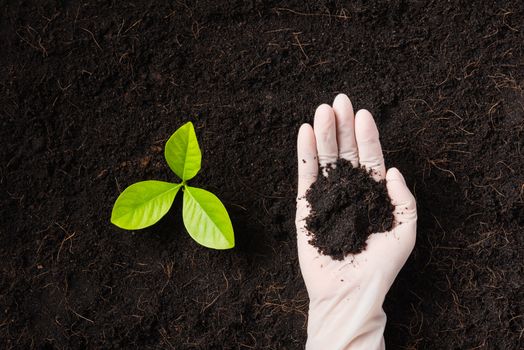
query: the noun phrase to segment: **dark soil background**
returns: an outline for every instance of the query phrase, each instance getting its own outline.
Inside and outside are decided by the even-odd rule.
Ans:
[[[385,301],[388,324],[385,338],[390,349],[521,349],[524,341],[523,131],[524,99],[524,1],[453,1],[305,2],[207,1],[91,1],[6,1],[0,7],[0,140],[0,348],[5,349],[301,349],[305,343],[308,299],[297,262],[294,216],[296,181],[296,133],[301,122],[311,121],[316,106],[345,91],[357,108],[368,108],[376,117],[388,166],[400,168],[417,199],[419,212],[418,240],[413,253]],[[192,183],[217,193],[231,212],[238,246],[233,251],[212,251],[199,246],[183,231],[179,203],[158,226],[131,234],[109,224],[112,204],[122,189],[135,181],[149,179],[173,179],[162,155],[163,144],[175,129],[188,120],[194,121],[203,151],[203,170]]]
[[[306,193],[306,198],[312,211],[306,219],[306,227],[310,236],[309,243],[316,247],[321,254],[328,255],[337,260],[342,260],[349,254],[357,254],[366,248],[368,235],[392,230],[394,219],[393,213],[395,208],[392,204],[388,194],[385,180],[375,181],[371,176],[371,171],[367,171],[364,167],[353,167],[351,163],[344,159],[338,159],[336,164],[329,164],[325,167],[321,167],[319,171],[323,173],[326,172],[327,176],[320,176]]]

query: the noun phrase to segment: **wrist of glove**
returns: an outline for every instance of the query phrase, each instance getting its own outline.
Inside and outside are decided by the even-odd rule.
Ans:
[[[306,349],[384,349],[383,333],[386,325],[386,316],[382,308],[384,297],[382,293],[381,276],[377,274],[355,291],[338,292],[337,295],[310,301],[308,327],[307,331],[308,335]]]

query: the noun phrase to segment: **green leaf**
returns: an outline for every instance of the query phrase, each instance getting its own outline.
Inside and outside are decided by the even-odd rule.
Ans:
[[[117,199],[112,210],[111,222],[121,228],[131,230],[144,228],[154,224],[158,221],[168,212],[181,185],[182,184],[174,184],[166,182],[150,180],[136,183],[126,188]]]
[[[183,219],[186,229],[194,240],[205,247],[217,249],[228,249],[234,247],[234,234],[232,224],[226,209],[220,200],[212,193],[202,189],[188,186],[184,186],[183,209]]]
[[[191,179],[197,174],[201,167],[201,153],[196,136],[193,124],[189,122],[178,129],[170,138],[166,143],[165,152],[165,158],[170,168],[184,181]]]

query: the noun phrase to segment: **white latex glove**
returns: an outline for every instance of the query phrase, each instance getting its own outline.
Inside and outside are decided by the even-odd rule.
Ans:
[[[409,190],[401,173],[395,168],[391,168],[386,172],[378,131],[372,116],[367,110],[359,110],[355,116],[348,96],[341,94],[336,97],[332,107],[325,104],[318,107],[315,114],[314,129],[308,124],[302,125],[298,135],[298,188],[296,222],[299,261],[310,299],[306,350],[362,349],[369,350],[385,348],[383,334],[386,318],[382,305],[386,294],[413,249],[416,237],[416,226],[417,216],[415,199]],[[305,227],[305,219],[310,213],[309,205],[304,197],[307,190],[317,178],[320,166],[335,162],[339,157],[350,161],[355,166],[361,165],[373,170],[373,176],[377,181],[386,177],[388,193],[395,208],[394,214],[395,222],[392,231],[369,235],[366,249],[359,254],[349,255],[342,261],[335,261],[331,257],[320,254],[309,242],[310,238]]]

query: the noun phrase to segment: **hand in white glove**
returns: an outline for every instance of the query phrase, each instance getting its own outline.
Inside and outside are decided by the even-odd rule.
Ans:
[[[352,104],[346,95],[341,94],[336,97],[332,107],[325,104],[318,107],[315,114],[314,129],[308,124],[301,125],[298,137],[298,188],[296,222],[299,261],[310,299],[306,349],[311,350],[363,349],[370,350],[385,348],[383,336],[386,320],[382,305],[386,294],[413,249],[416,237],[416,226],[417,216],[415,199],[409,190],[401,173],[395,168],[391,168],[386,172],[378,131],[372,116],[367,110],[360,110],[354,115]],[[305,218],[309,215],[310,209],[305,197],[306,192],[319,174],[319,161],[321,166],[335,162],[339,157],[348,160],[355,166],[364,166],[373,171],[373,176],[377,181],[386,178],[388,193],[395,207],[394,214],[395,222],[391,231],[369,235],[366,249],[359,254],[349,255],[342,261],[337,261],[328,256],[322,255],[309,243],[310,237],[305,226]]]

